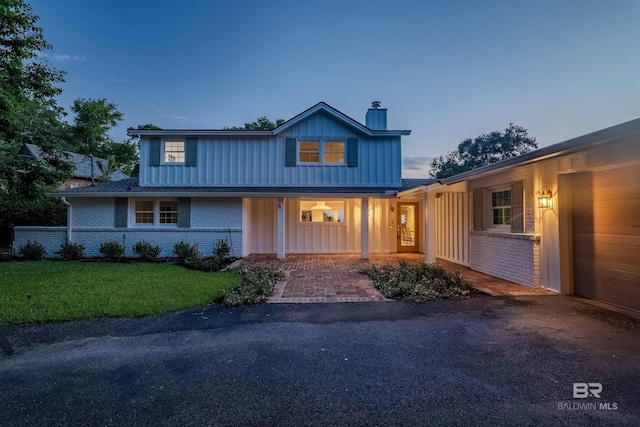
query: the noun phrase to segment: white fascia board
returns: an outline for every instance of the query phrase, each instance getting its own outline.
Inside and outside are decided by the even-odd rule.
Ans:
[[[177,198],[181,197],[200,198],[221,197],[232,198],[230,197],[247,198],[305,198],[309,199],[350,198],[358,198],[369,197],[382,199],[385,198],[396,198],[395,194],[367,193],[293,193],[271,192],[260,192],[256,193],[248,192],[102,192],[100,193],[46,193],[46,197],[87,198],[107,198],[116,197],[139,198],[151,198],[164,197]]]
[[[241,130],[208,130],[186,129],[166,129],[164,130],[128,130],[126,135],[133,136],[168,136],[172,135],[181,136],[272,136],[274,135],[273,131]]]

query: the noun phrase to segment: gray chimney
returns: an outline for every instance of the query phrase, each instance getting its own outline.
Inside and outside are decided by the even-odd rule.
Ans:
[[[367,110],[366,119],[366,125],[369,129],[374,130],[387,130],[387,108],[380,108],[380,101],[374,101],[371,108]]]

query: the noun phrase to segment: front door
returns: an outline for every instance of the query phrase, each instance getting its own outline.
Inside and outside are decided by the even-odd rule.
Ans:
[[[397,203],[397,252],[418,252],[419,248],[419,219],[418,204],[417,202],[405,203]]]

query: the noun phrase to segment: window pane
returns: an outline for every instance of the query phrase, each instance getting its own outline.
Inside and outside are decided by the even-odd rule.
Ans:
[[[159,201],[159,224],[178,224],[178,203],[175,201]]]
[[[342,200],[324,200],[320,201],[316,200],[300,200],[300,221],[303,222],[322,223],[329,222],[338,222],[343,223],[345,219],[345,202]]]
[[[184,153],[184,141],[165,141],[165,146],[164,161],[167,163],[183,163],[185,154]]]
[[[300,141],[299,150],[299,162],[308,162],[319,163],[319,141]]]
[[[324,160],[325,163],[344,163],[344,142],[328,141],[325,143]]]
[[[492,192],[492,207],[509,206],[510,206],[510,199],[511,193],[510,190],[494,192]]]
[[[511,208],[497,208],[493,210],[493,225],[510,225],[511,217]]]
[[[153,212],[153,201],[136,201],[135,204],[135,208],[136,212],[142,211]]]
[[[153,201],[135,201],[135,224],[153,224],[154,222]]]

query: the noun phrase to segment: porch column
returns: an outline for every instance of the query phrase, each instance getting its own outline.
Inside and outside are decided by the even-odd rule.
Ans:
[[[361,241],[361,259],[369,259],[369,215],[368,211],[369,199],[367,198],[361,198],[361,234],[362,232]]]
[[[253,234],[250,228],[251,224],[250,211],[251,204],[251,200],[247,198],[242,198],[242,257],[247,257],[250,253],[250,238]]]
[[[285,198],[279,198],[278,201],[277,229],[277,259],[285,259]]]
[[[437,246],[436,211],[436,194],[433,192],[427,192],[425,199],[426,231],[425,232],[425,262],[432,263],[436,261],[437,252]]]

